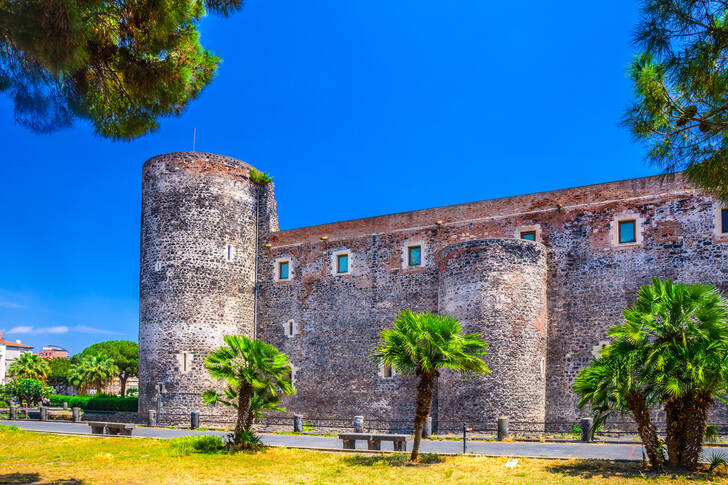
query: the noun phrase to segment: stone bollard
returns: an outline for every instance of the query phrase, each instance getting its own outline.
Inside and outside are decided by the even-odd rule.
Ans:
[[[497,421],[497,440],[502,441],[508,438],[509,432],[509,424],[508,417],[499,417]]]
[[[363,433],[364,431],[364,416],[355,416],[354,419],[354,432],[357,433]]]
[[[9,419],[12,420],[17,420],[17,407],[11,404],[9,408]]]
[[[584,418],[580,420],[581,436],[581,442],[587,442],[591,441],[590,436],[593,423],[593,418]]]
[[[195,429],[200,427],[200,421],[199,412],[191,412],[191,429]]]
[[[427,439],[429,439],[432,435],[432,417],[428,416],[425,421],[422,432],[422,438]]]
[[[293,432],[299,433],[303,432],[303,419],[302,421],[303,416],[300,414],[294,414],[293,419]]]
[[[74,407],[72,408],[73,418],[73,423],[77,423],[81,422],[81,409],[78,407]]]
[[[68,403],[69,402],[65,401],[63,403],[63,410],[68,410]]]
[[[40,421],[47,421],[48,419],[48,409],[46,406],[40,405],[39,407]]]
[[[149,411],[148,409],[148,419],[147,426],[150,427],[156,426],[157,422],[156,416],[157,414],[155,410],[150,409]]]

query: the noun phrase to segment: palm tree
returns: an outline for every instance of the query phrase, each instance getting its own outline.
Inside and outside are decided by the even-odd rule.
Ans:
[[[85,393],[90,389],[95,389],[100,390],[110,382],[119,374],[119,370],[110,357],[101,354],[99,355],[91,355],[83,358],[73,365],[69,373],[69,380],[73,385],[78,386],[81,393]]]
[[[665,406],[667,425],[667,445],[670,464],[690,470],[695,470],[701,452],[708,411],[715,397],[724,400],[723,395],[728,389],[728,307],[725,299],[716,288],[710,285],[673,283],[669,279],[663,282],[654,277],[651,285],[643,286],[633,307],[624,312],[625,322],[610,328],[609,334],[618,339],[627,341],[640,350],[640,365],[650,373],[650,381]]]
[[[204,363],[213,379],[223,381],[227,384],[222,395],[213,389],[205,391],[202,397],[206,405],[213,405],[220,403],[237,409],[237,419],[233,440],[236,445],[246,445],[240,440],[244,433],[249,433],[254,420],[264,408],[280,410],[276,405],[279,393],[290,395],[295,393],[291,378],[291,365],[287,356],[271,345],[243,336],[224,336],[225,345],[214,351],[206,357]]]
[[[430,412],[433,398],[433,390],[440,368],[446,368],[466,374],[488,374],[490,371],[483,360],[486,355],[487,343],[483,341],[481,334],[463,334],[459,321],[451,316],[428,313],[414,313],[410,310],[401,310],[393,323],[393,328],[381,331],[381,342],[375,347],[372,356],[377,364],[386,366],[403,375],[414,375],[419,377],[415,409],[414,426],[415,431],[413,449],[409,460],[415,461],[418,455],[423,425]]]
[[[646,451],[651,465],[655,471],[662,471],[664,462],[662,444],[657,434],[657,430],[651,419],[649,405],[658,399],[654,391],[650,388],[647,376],[641,374],[642,367],[638,365],[639,349],[627,341],[615,341],[603,349],[600,356],[588,366],[580,370],[573,384],[574,392],[581,397],[577,404],[579,408],[589,405],[594,415],[594,427],[614,413],[622,417],[630,411],[638,427],[638,432]]]
[[[30,378],[39,380],[45,383],[50,370],[48,362],[39,356],[28,352],[22,354],[10,364],[7,371],[10,376],[21,379],[24,378]]]

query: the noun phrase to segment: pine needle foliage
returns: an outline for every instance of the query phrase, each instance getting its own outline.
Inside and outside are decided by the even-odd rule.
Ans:
[[[76,117],[93,122],[97,134],[117,140],[129,140],[158,129],[160,118],[180,114],[213,78],[220,60],[200,44],[198,25],[206,10],[222,15],[227,15],[242,8],[243,0],[0,0],[0,91],[5,91],[15,103],[15,121],[37,132],[48,132],[71,124]]]
[[[414,420],[415,436],[410,460],[415,461],[418,456],[423,425],[431,409],[433,392],[436,379],[439,375],[439,369],[446,368],[468,376],[491,373],[484,361],[488,345],[479,334],[464,334],[460,322],[452,316],[428,313],[415,313],[407,309],[399,312],[393,324],[393,328],[383,330],[380,335],[380,342],[373,351],[372,356],[376,363],[391,368],[401,375],[409,376],[413,375],[419,378]]]
[[[634,85],[635,101],[624,115],[623,124],[630,129],[636,140],[643,142],[649,148],[647,159],[667,173],[683,170],[688,181],[728,201],[728,0],[642,0],[641,19],[635,34],[635,42],[642,51],[631,64],[628,71]]]

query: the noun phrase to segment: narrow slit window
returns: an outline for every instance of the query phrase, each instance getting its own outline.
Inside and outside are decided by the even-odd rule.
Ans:
[[[408,266],[421,266],[421,246],[409,246],[408,249]]]
[[[725,234],[728,233],[728,209],[722,209],[721,212],[721,233]]]
[[[393,375],[392,368],[388,366],[384,365],[382,370],[382,374],[383,378],[388,379],[393,377]]]
[[[287,280],[289,277],[289,262],[285,261],[279,263],[279,279],[283,280]]]
[[[337,255],[337,273],[341,274],[344,273],[348,273],[348,254],[344,254],[342,255]]]
[[[521,239],[531,241],[535,241],[536,237],[536,232],[534,231],[523,231],[525,232],[521,232]]]
[[[619,221],[619,243],[622,244],[628,243],[632,243],[636,242],[635,220],[628,220],[624,221]]]
[[[225,254],[226,260],[227,262],[231,262],[233,259],[233,246],[229,244],[226,247],[226,256]]]
[[[292,320],[290,321],[289,322],[289,335],[294,335],[294,321]]]

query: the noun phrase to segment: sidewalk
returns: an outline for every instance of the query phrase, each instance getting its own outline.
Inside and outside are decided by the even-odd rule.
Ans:
[[[467,441],[467,453],[498,456],[548,458],[563,458],[623,460],[642,461],[642,445],[635,444],[583,443],[579,442],[563,443]],[[342,451],[342,443],[338,438],[320,436],[271,434],[261,433],[261,437],[264,445]],[[1,425],[14,425],[26,430],[53,433],[90,435],[90,427],[86,424],[45,421],[8,421],[0,420]],[[211,435],[226,436],[226,432],[160,428],[136,427],[133,433],[133,437],[167,439],[185,436],[202,435]],[[439,453],[458,454],[463,452],[463,441],[449,441],[423,440],[420,449],[421,453]],[[704,448],[703,460],[709,460],[713,454],[725,453],[725,449],[715,448]],[[386,442],[382,444],[383,451],[392,451],[392,443]],[[358,440],[357,449],[366,450],[366,443]],[[407,442],[407,449],[411,450],[411,442]]]

